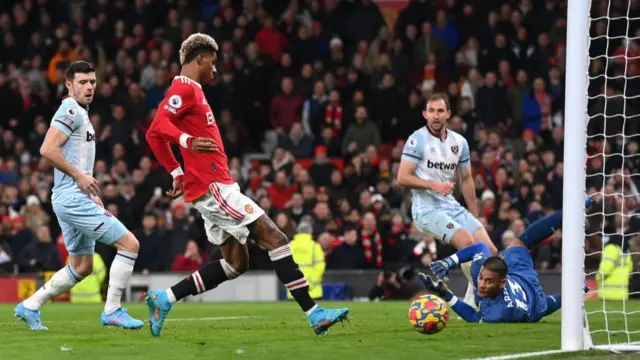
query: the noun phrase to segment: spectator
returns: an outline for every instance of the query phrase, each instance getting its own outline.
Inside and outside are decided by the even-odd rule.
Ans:
[[[545,81],[541,78],[534,79],[533,87],[529,93],[523,97],[523,103],[522,107],[523,115],[523,128],[526,130],[531,130],[537,133],[543,130],[550,130],[552,127],[551,119],[552,111],[552,99],[545,89]]]
[[[274,26],[273,18],[267,15],[263,20],[263,28],[256,34],[256,41],[262,52],[272,57],[273,61],[278,62],[280,61],[282,54],[288,43],[287,38],[276,28]]]
[[[367,118],[367,111],[365,107],[361,106],[356,109],[355,114],[356,122],[350,125],[349,126],[343,140],[342,149],[344,155],[353,155],[362,152],[370,145],[378,145],[381,143],[379,130],[375,124]]]
[[[427,55],[432,52],[440,63],[446,59],[447,49],[444,43],[440,38],[433,35],[432,30],[432,25],[428,22],[422,22],[421,31],[421,35],[415,43],[414,52],[414,64],[425,64],[427,61]]]
[[[31,231],[36,232],[39,227],[43,226],[48,226],[49,222],[49,216],[45,212],[40,206],[40,201],[36,195],[31,195],[27,197],[26,204],[26,208],[24,211],[25,224]]]
[[[327,257],[327,269],[360,269],[364,267],[365,263],[365,254],[361,247],[358,246],[358,235],[356,229],[349,229],[345,231],[344,236],[340,245],[334,247]]]
[[[175,258],[171,267],[171,271],[182,272],[192,272],[196,271],[204,264],[208,262],[209,258],[207,254],[201,254],[197,244],[194,240],[189,240],[186,245],[185,250],[183,254],[178,254]]]
[[[276,175],[275,181],[267,190],[268,194],[271,199],[272,204],[273,208],[277,211],[282,211],[290,200],[293,195],[297,190],[297,184],[289,185],[288,183],[287,174],[283,171],[279,171]]]
[[[284,135],[279,135],[278,145],[291,153],[296,159],[303,159],[311,156],[313,149],[313,139],[308,134],[304,134],[302,126],[300,123],[293,123],[288,136]]]
[[[55,271],[61,268],[60,256],[55,246],[52,242],[51,235],[49,229],[46,225],[42,225],[37,228],[36,233],[37,241],[29,244],[19,253],[19,264],[21,272],[25,272],[36,273],[42,271]]]
[[[509,109],[505,89],[497,83],[496,73],[488,72],[485,78],[485,85],[478,90],[475,102],[477,104],[475,108],[477,113],[478,119],[486,128],[493,128],[500,125],[505,126]]]
[[[323,122],[324,113],[329,99],[326,93],[325,83],[321,81],[315,81],[313,94],[305,101],[303,110],[302,119],[306,134],[312,135],[320,133],[320,126]]]
[[[314,154],[315,153],[313,164],[309,167],[308,171],[316,186],[323,187],[328,186],[330,183],[331,173],[335,167],[327,156],[327,149],[324,145],[320,145],[315,148]]]
[[[284,77],[281,85],[282,93],[274,97],[271,103],[270,114],[270,118],[271,124],[276,131],[281,134],[289,131],[294,123],[300,123],[301,121],[302,108],[304,99],[300,94],[294,92],[292,80],[288,77]]]
[[[140,243],[140,251],[137,260],[135,264],[134,271],[140,271],[145,275],[151,272],[162,271],[166,270],[168,264],[167,260],[168,256],[166,237],[158,228],[155,214],[151,213],[146,213],[143,219],[141,228],[135,230],[134,234]]]

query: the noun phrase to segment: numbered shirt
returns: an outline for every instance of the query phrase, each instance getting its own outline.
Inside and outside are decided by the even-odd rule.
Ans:
[[[95,162],[96,142],[95,132],[90,120],[86,109],[80,105],[72,98],[69,97],[63,100],[51,121],[50,126],[56,128],[64,133],[68,138],[61,148],[62,154],[69,163],[84,173],[92,176]],[[54,182],[52,198],[52,202],[55,202],[65,194],[71,194],[82,191],[75,181],[69,176],[55,168],[54,171]]]
[[[200,84],[184,76],[179,76],[174,79],[163,100],[159,105],[156,116],[149,131],[158,134],[158,138],[169,142],[182,144],[180,148],[184,160],[185,174],[185,200],[189,202],[205,194],[212,182],[228,184],[234,183],[229,171],[227,157],[225,153],[221,136],[213,113],[207,101]],[[204,137],[212,139],[218,146],[218,152],[201,154],[195,152],[185,147],[187,135],[194,137]],[[156,156],[170,173],[179,165],[170,153],[160,152],[161,147],[151,143],[153,137],[147,136]]]
[[[518,278],[507,274],[506,283],[502,293],[493,299],[487,298],[479,298],[479,310],[481,322],[498,323],[527,322],[530,309],[529,298],[523,286]]]
[[[417,165],[415,175],[422,179],[441,182],[455,182],[455,174],[457,169],[469,166],[470,162],[469,144],[463,136],[451,130],[447,130],[447,134],[444,140],[430,132],[427,125],[412,134],[408,139],[403,149],[402,160],[412,162]],[[459,204],[452,195],[443,196],[434,191],[428,190],[412,189],[412,205],[414,210],[428,210],[455,206]]]
[[[488,253],[477,253],[472,260],[471,269],[471,275],[473,278],[475,301],[479,306],[479,314],[481,318],[480,322],[497,323],[505,323],[520,322],[537,321],[537,305],[538,299],[525,279],[517,271],[509,270],[503,291],[495,298],[482,298],[477,295],[477,281],[479,273],[486,259],[492,256]]]

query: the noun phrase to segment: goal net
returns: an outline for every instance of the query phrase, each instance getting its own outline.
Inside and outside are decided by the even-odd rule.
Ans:
[[[563,317],[562,344],[563,350],[571,350],[595,348],[619,352],[640,350],[640,289],[633,281],[639,277],[640,243],[640,66],[640,2],[636,0],[578,0],[569,2],[569,21],[567,43],[566,121],[565,174],[574,171],[584,177],[581,182],[574,174],[565,176],[564,190],[565,217],[574,214],[583,215],[565,221],[565,241],[576,241],[583,248],[577,251],[581,259],[573,260],[574,255],[564,251],[573,249],[577,244],[563,244],[563,275]],[[578,267],[590,289],[584,301],[575,294],[578,277],[572,274]],[[584,212],[577,198],[585,193],[593,197],[594,205]],[[575,307],[580,308],[584,318],[578,320]],[[585,155],[584,163],[581,156],[575,156],[579,150]],[[588,21],[576,18],[583,13]],[[586,76],[586,81],[581,82],[575,79]],[[586,25],[587,30],[575,32]],[[571,281],[571,289],[564,288]],[[575,186],[584,182],[586,187]],[[571,69],[575,64],[581,69]],[[577,321],[582,323],[582,332]],[[580,134],[570,132],[580,130]]]

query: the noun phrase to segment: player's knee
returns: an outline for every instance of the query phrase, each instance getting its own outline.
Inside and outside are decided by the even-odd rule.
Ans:
[[[256,223],[254,228],[255,238],[258,238],[260,246],[264,248],[265,250],[270,251],[286,245],[289,243],[289,240],[285,234],[264,214]]]
[[[79,263],[78,263],[73,266],[74,270],[81,276],[84,278],[88,277],[92,273],[93,269],[93,262],[91,261],[84,261]]]
[[[119,250],[137,254],[139,251],[139,242],[135,236],[131,232],[127,232],[126,234],[115,243],[115,247]]]
[[[498,254],[498,252],[497,248],[489,236],[488,233],[484,227],[481,227],[481,228],[475,231],[473,235],[473,239],[475,243],[481,242],[488,246],[492,256],[494,256]]]
[[[473,238],[469,232],[463,228],[459,228],[453,235],[450,242],[452,246],[453,246],[457,249],[462,249],[467,247],[473,244]]]
[[[247,271],[249,266],[248,259],[238,257],[233,259],[228,260],[224,259],[230,267],[234,270],[237,275],[238,276],[246,272]]]

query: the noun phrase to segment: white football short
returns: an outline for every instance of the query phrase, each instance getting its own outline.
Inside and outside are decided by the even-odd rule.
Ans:
[[[200,213],[204,221],[204,225],[208,240],[215,245],[221,245],[230,237],[237,239],[241,244],[245,244],[249,235],[249,230],[247,226],[255,221],[265,213],[253,200],[241,193],[238,183],[229,184],[215,183],[210,184],[208,193],[193,202],[194,206]]]

